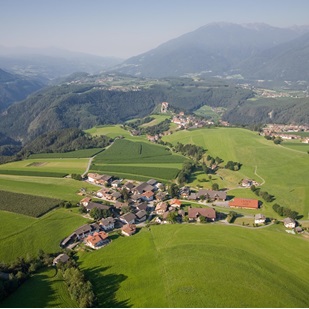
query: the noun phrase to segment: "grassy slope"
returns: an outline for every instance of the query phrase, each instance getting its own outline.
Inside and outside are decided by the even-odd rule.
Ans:
[[[149,115],[154,118],[155,118],[155,119],[147,123],[143,124],[140,126],[141,128],[153,126],[158,124],[171,117],[168,115],[164,115],[160,114],[162,115]]]
[[[58,252],[60,249],[59,245],[61,240],[72,233],[77,228],[87,222],[87,220],[79,215],[64,209],[58,209],[52,211],[38,219],[18,214],[1,211],[0,222],[0,261],[9,262],[20,256],[24,257],[28,254],[32,255],[36,255],[41,248],[46,252]]]
[[[0,175],[0,186],[1,190],[35,195],[53,198],[57,198],[70,201],[74,201],[77,202],[82,198],[75,193],[82,187],[92,190],[97,190],[97,187],[86,183],[70,179],[64,178],[37,177],[18,176],[5,175]]]
[[[59,271],[57,275],[55,275],[55,269],[50,268],[42,271],[35,275],[30,279],[23,284],[16,292],[11,295],[4,301],[0,303],[1,307],[6,308],[74,308],[79,306],[70,297],[64,282]]]
[[[43,159],[30,159],[8,163],[6,164],[0,165],[0,170],[5,170],[28,171],[52,172],[62,172],[68,174],[74,173],[78,173],[82,174],[86,170],[88,159],[76,158],[56,159],[48,158]]]
[[[226,184],[229,188],[234,181],[234,185],[243,178],[252,178],[261,183],[261,179],[254,174],[256,166],[258,175],[265,179],[265,183],[263,189],[276,196],[276,202],[296,210],[305,215],[305,219],[309,211],[309,180],[308,176],[309,170],[309,156],[304,153],[292,151],[276,145],[272,141],[268,141],[254,132],[242,129],[228,128],[218,128],[214,129],[205,129],[190,131],[182,131],[169,136],[164,137],[164,140],[174,143],[178,141],[184,143],[193,143],[204,147],[208,150],[207,154],[222,157],[225,161],[230,160],[241,162],[243,165],[239,172],[222,171],[224,178],[226,174],[233,179],[230,181],[220,183],[223,188]],[[244,191],[232,191],[240,195]]]
[[[237,227],[213,225],[177,225],[155,226],[151,227],[151,231],[144,229],[131,238],[120,237],[104,249],[89,253],[80,253],[81,265],[92,280],[98,293],[101,307],[124,307],[128,306],[137,307],[308,307],[309,280],[307,274],[309,270],[309,262],[306,257],[308,253],[308,241],[299,236],[288,235],[278,225],[266,229],[254,230]]]

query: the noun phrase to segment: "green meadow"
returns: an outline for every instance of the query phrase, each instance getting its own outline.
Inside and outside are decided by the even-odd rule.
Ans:
[[[9,175],[0,175],[0,186],[1,190],[12,192],[28,194],[41,196],[76,202],[80,201],[81,197],[76,194],[79,190],[82,187],[88,190],[97,190],[97,187],[86,183],[67,178],[36,177],[23,176]]]
[[[0,304],[1,307],[6,308],[74,308],[78,307],[77,303],[71,299],[63,279],[60,272],[56,273],[56,268],[48,268],[50,269],[45,269],[33,276],[22,285],[16,292],[12,294],[2,302]]]
[[[97,126],[87,130],[85,130],[85,132],[91,134],[92,136],[96,136],[105,135],[111,137],[109,138],[114,138],[120,136],[124,136],[122,137],[128,138],[132,137],[129,132],[125,130],[119,125],[112,125],[108,126]]]
[[[38,252],[41,249],[48,253],[60,252],[60,244],[61,240],[68,236],[77,228],[87,222],[87,220],[78,214],[65,209],[60,208],[54,210],[39,218],[35,218],[19,214],[2,211],[0,213],[0,261],[7,262],[14,260],[18,257],[35,256]]]
[[[29,159],[40,159],[49,158],[47,159],[54,158],[88,158],[92,157],[97,154],[103,150],[102,148],[92,148],[90,149],[85,149],[73,151],[62,153],[45,153],[33,154],[29,156]]]
[[[219,184],[221,188],[227,187],[236,189],[239,181],[243,178],[251,178],[260,183],[266,182],[262,186],[262,190],[267,191],[276,197],[276,202],[281,205],[289,207],[304,215],[305,219],[308,218],[309,208],[309,157],[307,153],[292,151],[265,139],[254,132],[248,130],[236,128],[221,128],[207,129],[203,129],[188,131],[180,131],[168,136],[164,136],[163,140],[175,144],[178,142],[185,144],[195,144],[203,147],[207,150],[206,155],[209,154],[214,157],[218,156],[226,162],[230,160],[239,162],[243,164],[240,171],[235,172],[222,169],[214,177]],[[207,175],[201,173],[192,179],[194,186],[198,184],[203,185],[203,182],[198,182],[198,179],[205,179],[205,187],[210,186]],[[242,196],[242,190],[237,190],[237,196]]]
[[[123,177],[131,179],[138,179],[143,180],[146,178],[155,178],[162,181],[169,181],[174,180],[182,166],[182,162],[186,160],[186,158],[182,156],[173,154],[165,147],[146,142],[134,141],[123,139],[114,141],[114,144],[103,152],[97,155],[92,163],[91,170],[114,175],[119,177]]]
[[[120,236],[103,249],[89,253],[80,252],[79,257],[80,264],[94,285],[101,307],[208,307],[309,307],[309,279],[308,240],[300,236],[291,235],[286,233],[280,224],[263,229],[250,229],[242,227],[209,224],[201,225],[186,224],[180,225],[151,226],[150,230],[142,229],[135,235],[128,238]]]
[[[168,115],[164,115],[160,114],[162,115],[149,115],[154,118],[153,120],[147,123],[143,124],[140,126],[141,128],[153,126],[158,124],[171,117]]]
[[[294,150],[301,151],[307,153],[309,150],[309,144],[303,143],[302,143],[298,140],[294,141],[283,141],[281,144],[281,146]]]
[[[57,159],[51,158],[46,158],[42,159],[30,159],[8,163],[0,165],[0,174],[2,170],[3,174],[7,171],[9,172],[11,171],[16,173],[20,173],[20,175],[26,175],[32,173],[53,173],[53,172],[57,173],[68,174],[77,173],[82,174],[86,170],[87,164],[89,160],[85,158],[62,158],[64,159],[58,158]]]

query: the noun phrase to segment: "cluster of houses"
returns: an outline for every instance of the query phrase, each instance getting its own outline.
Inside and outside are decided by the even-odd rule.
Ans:
[[[276,137],[280,137],[284,140],[299,140],[303,143],[309,143],[309,137],[301,137],[300,135],[292,134],[290,133],[303,132],[309,132],[309,126],[305,125],[288,125],[272,124],[268,124],[264,129],[263,127],[263,131],[261,135],[266,136]]]
[[[214,125],[214,123],[213,121],[201,120],[191,115],[187,116],[182,112],[181,112],[177,115],[176,115],[172,118],[172,122],[178,125],[178,129],[186,129],[201,128],[210,125]]]

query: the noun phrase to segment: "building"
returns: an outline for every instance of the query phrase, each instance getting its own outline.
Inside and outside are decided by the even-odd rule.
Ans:
[[[256,214],[254,218],[254,223],[257,224],[265,224],[266,218],[264,215],[260,214]]]
[[[128,224],[124,225],[121,229],[122,234],[126,236],[130,236],[134,234],[136,231],[136,226],[133,224]]]
[[[109,243],[108,235],[109,234],[103,231],[99,231],[101,232],[96,232],[92,235],[87,236],[87,237],[85,240],[85,244],[90,247],[94,249],[98,249],[105,245]]]
[[[192,207],[188,208],[188,217],[190,221],[198,221],[200,220],[199,217],[202,216],[206,218],[208,222],[209,221],[215,221],[216,219],[216,211],[212,208],[190,208]]]
[[[254,199],[236,198],[233,199],[233,200],[229,202],[229,207],[239,208],[250,209],[258,209],[258,200]]]
[[[121,222],[123,222],[125,224],[134,224],[135,222],[136,217],[135,214],[134,214],[130,212],[127,213],[123,215],[119,218]]]
[[[105,231],[114,229],[115,221],[116,220],[112,217],[109,217],[101,219],[100,224],[101,228]]]
[[[287,217],[289,218],[285,218],[283,221],[284,226],[287,228],[295,228],[296,226],[296,221],[294,219]]]
[[[226,199],[226,192],[222,191],[210,190],[204,189],[200,189],[197,194],[197,196],[200,200],[202,196],[203,197],[207,200],[216,201],[214,200],[221,201],[225,201]]]
[[[59,254],[56,258],[54,258],[53,263],[54,267],[57,263],[61,262],[59,263],[65,263],[70,259],[68,255],[66,254]]]

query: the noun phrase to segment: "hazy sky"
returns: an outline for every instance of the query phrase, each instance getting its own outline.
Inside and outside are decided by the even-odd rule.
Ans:
[[[281,27],[309,24],[309,0],[0,0],[0,45],[8,46],[45,47],[56,47],[106,56],[112,56],[126,58],[145,52],[173,38],[194,30],[211,22],[222,21],[239,23],[262,22]]]

